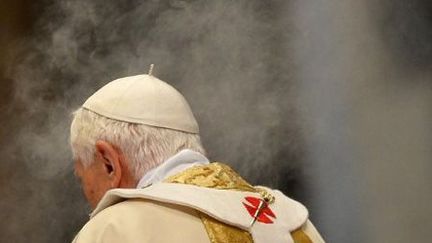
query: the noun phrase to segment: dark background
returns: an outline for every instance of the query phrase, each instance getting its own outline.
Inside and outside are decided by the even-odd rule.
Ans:
[[[0,10],[0,156],[0,242],[69,242],[87,219],[88,208],[72,171],[72,163],[67,139],[71,112],[99,87],[113,79],[147,72],[150,63],[155,63],[155,75],[177,87],[188,99],[200,124],[203,142],[212,160],[224,161],[235,168],[251,182],[279,188],[290,196],[303,202],[310,210],[312,220],[328,242],[400,242],[429,240],[432,211],[429,205],[432,193],[431,163],[432,81],[432,3],[426,0],[402,1],[327,1],[198,1],[83,1],[49,1],[3,0]]]

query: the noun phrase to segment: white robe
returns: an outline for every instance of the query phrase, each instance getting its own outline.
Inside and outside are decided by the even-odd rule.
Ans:
[[[308,219],[308,213],[305,207],[299,203],[287,197],[277,190],[271,192],[277,198],[271,208],[277,216],[272,224],[254,223],[251,227],[251,217],[244,207],[245,198],[249,196],[260,197],[256,193],[210,189],[189,185],[166,183],[159,183],[165,178],[197,164],[205,164],[209,161],[201,154],[188,150],[184,150],[144,176],[138,185],[138,189],[115,189],[108,191],[92,214],[90,220],[83,228],[75,238],[74,243],[98,243],[123,242],[127,243],[168,242],[209,242],[206,230],[201,221],[197,211],[207,214],[227,224],[235,226],[250,232],[255,243],[270,242],[279,243],[288,243],[293,241],[289,233],[301,227],[313,242],[324,242],[319,234]]]

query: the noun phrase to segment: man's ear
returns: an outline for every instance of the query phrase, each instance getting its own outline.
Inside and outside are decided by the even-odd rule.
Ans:
[[[95,145],[96,149],[96,153],[99,158],[98,158],[102,164],[104,170],[104,174],[109,181],[111,188],[115,188],[119,187],[122,175],[122,170],[120,158],[120,153],[113,145],[106,141],[102,140],[98,140]]]

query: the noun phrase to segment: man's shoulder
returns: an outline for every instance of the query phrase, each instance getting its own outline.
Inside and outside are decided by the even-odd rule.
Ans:
[[[196,210],[178,205],[161,202],[157,201],[138,198],[131,198],[123,201],[112,205],[104,209],[92,218],[89,222],[94,221],[108,221],[105,219],[116,220],[121,220],[125,219],[130,222],[132,218],[137,221],[150,220],[153,222],[159,221],[163,221],[165,218],[160,216],[173,217],[187,217],[199,220]]]
[[[150,242],[156,239],[160,242],[176,242],[182,238],[200,238],[204,243],[207,238],[205,230],[197,213],[195,210],[177,205],[170,204],[142,199],[129,199],[110,206],[104,209],[92,218],[82,229],[74,242],[80,243],[86,242]]]

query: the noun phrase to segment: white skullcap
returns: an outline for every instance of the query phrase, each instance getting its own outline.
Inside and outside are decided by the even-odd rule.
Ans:
[[[168,84],[150,75],[137,75],[118,79],[109,83],[90,96],[83,105],[83,107],[105,117],[125,122],[143,124],[152,126],[172,129],[192,133],[199,133],[199,128],[197,122],[185,98],[174,88]]]

